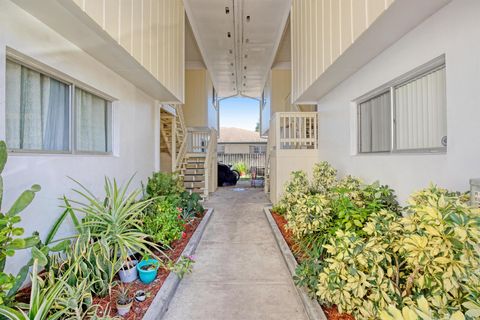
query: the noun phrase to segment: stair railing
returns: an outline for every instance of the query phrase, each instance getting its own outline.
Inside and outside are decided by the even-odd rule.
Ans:
[[[179,147],[176,151],[176,154],[174,164],[174,171],[182,171],[187,148],[187,142],[188,136],[183,113],[183,110],[181,106],[176,106],[177,123],[175,135],[176,143],[179,142]]]

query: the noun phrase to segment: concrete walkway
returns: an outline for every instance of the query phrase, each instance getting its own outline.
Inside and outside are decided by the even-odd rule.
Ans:
[[[266,219],[262,209],[268,203],[262,189],[228,187],[219,189],[205,205],[215,210],[195,254],[197,262],[195,263],[193,273],[185,277],[180,284],[164,319],[172,320],[187,319],[229,320],[244,319],[275,319],[302,320],[307,319],[304,309]]]

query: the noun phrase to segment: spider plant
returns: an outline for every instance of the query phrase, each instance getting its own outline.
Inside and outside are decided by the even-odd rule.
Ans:
[[[32,280],[31,287],[30,303],[28,305],[24,304],[18,304],[19,308],[18,310],[4,306],[0,306],[0,314],[12,320],[41,320],[45,319],[54,320],[62,318],[65,312],[65,308],[60,308],[57,303],[57,297],[61,295],[64,288],[64,283],[61,278],[60,280],[50,283],[42,279],[38,274],[39,270],[39,266],[43,266],[47,263],[47,259],[41,251],[34,247],[32,250],[32,254],[34,258],[31,280]]]

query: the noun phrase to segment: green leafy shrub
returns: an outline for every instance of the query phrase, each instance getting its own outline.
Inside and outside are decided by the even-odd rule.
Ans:
[[[175,240],[179,239],[184,229],[184,222],[181,218],[180,213],[175,204],[165,199],[155,202],[156,209],[153,214],[146,214],[143,220],[143,232],[149,235],[153,242],[168,246]]]
[[[191,220],[198,215],[203,213],[205,209],[200,203],[201,199],[200,195],[196,193],[190,193],[184,190],[180,196],[179,204],[178,204],[181,209],[181,216],[183,220],[187,221]]]
[[[314,167],[314,176],[310,190],[305,190],[308,180],[303,172],[295,173],[287,186],[286,191],[277,207],[285,211],[284,215],[287,220],[287,227],[294,235],[294,250],[300,262],[295,277],[296,284],[305,286],[324,304],[338,306],[341,312],[349,312],[358,319],[480,319],[480,210],[469,207],[466,195],[431,186],[412,195],[406,208],[400,208],[393,190],[378,183],[365,185],[357,178],[349,176],[339,180],[335,177],[337,172],[326,163],[320,163]]]
[[[17,226],[21,221],[20,213],[26,209],[30,205],[34,198],[36,192],[40,191],[40,185],[33,185],[31,188],[25,191],[16,199],[11,207],[6,212],[0,208],[0,304],[6,304],[10,302],[16,292],[15,288],[19,289],[16,284],[17,280],[13,275],[4,272],[7,257],[13,256],[17,250],[28,248],[36,245],[39,241],[38,234],[34,233],[31,237],[21,238],[24,234],[24,229]],[[0,174],[2,173],[8,158],[7,147],[4,141],[0,141]],[[3,179],[0,175],[0,207],[2,207],[3,191]]]
[[[331,166],[328,162],[324,161],[314,165],[313,170],[313,177],[311,187],[313,193],[320,193],[324,194],[330,191],[337,183],[337,170]]]
[[[370,216],[361,233],[338,231],[330,240],[330,244],[323,246],[329,251],[319,275],[317,295],[322,303],[337,304],[340,310],[351,313],[358,319],[370,319],[391,313],[397,314],[396,308],[403,308],[407,314],[416,314],[421,319],[457,319],[461,316],[467,319],[474,319],[480,317],[480,305],[477,300],[480,295],[480,253],[478,245],[480,241],[480,211],[469,207],[465,202],[463,196],[432,186],[413,195],[403,218],[394,212],[383,210]],[[415,302],[420,295],[425,300],[429,311],[424,306],[422,315]]]
[[[292,212],[292,207],[296,205],[298,199],[303,196],[309,194],[309,181],[307,175],[304,171],[295,171],[290,174],[291,178],[285,186],[285,190],[280,200],[277,204],[275,208],[277,213],[281,213]]]
[[[240,175],[241,176],[245,176],[248,172],[249,170],[247,166],[244,162],[238,162],[234,164],[232,169],[237,171]]]
[[[149,178],[145,190],[145,198],[152,198],[162,196],[179,195],[186,190],[183,185],[183,181],[180,176],[176,173],[170,173],[156,172]]]

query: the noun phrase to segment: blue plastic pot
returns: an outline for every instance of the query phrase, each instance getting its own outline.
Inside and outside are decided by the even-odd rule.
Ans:
[[[149,259],[147,260],[143,260],[138,263],[136,267],[138,271],[140,280],[144,283],[147,284],[153,282],[156,277],[158,268],[159,268],[159,263],[157,260],[153,259]],[[153,265],[155,268],[151,270],[143,270],[142,267],[148,265]]]

